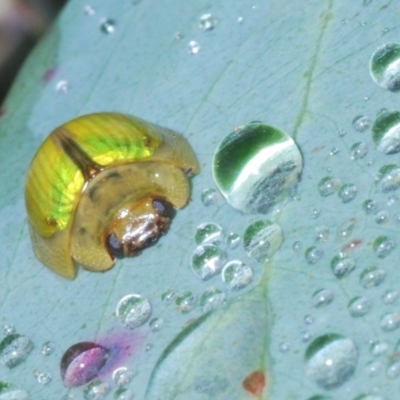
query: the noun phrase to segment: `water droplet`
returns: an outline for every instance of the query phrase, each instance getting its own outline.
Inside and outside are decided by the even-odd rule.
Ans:
[[[315,321],[313,316],[308,314],[304,316],[303,320],[306,325],[312,325],[314,322]]]
[[[377,203],[375,200],[369,199],[364,201],[362,206],[364,211],[368,214],[369,214],[376,210],[377,208]]]
[[[134,395],[131,390],[130,390],[126,388],[119,388],[119,390],[118,388],[114,394],[113,399],[114,400],[132,400],[134,399]]]
[[[279,350],[283,353],[287,353],[290,349],[291,348],[290,343],[286,342],[281,342],[279,345]]]
[[[110,387],[108,383],[100,381],[101,380],[96,380],[91,382],[84,388],[83,392],[83,396],[84,400],[102,400],[107,396],[110,391]]]
[[[396,290],[388,290],[383,294],[382,299],[383,303],[386,304],[392,304],[396,302],[399,297],[399,292]]]
[[[387,200],[387,204],[389,207],[393,206],[397,203],[399,199],[395,196],[389,196]]]
[[[119,367],[113,371],[112,378],[116,385],[121,387],[122,386],[126,385],[131,382],[134,376],[133,372],[128,369],[129,368],[123,367]]]
[[[196,298],[194,294],[190,291],[187,291],[177,296],[175,302],[177,306],[179,312],[183,313],[187,313],[191,311],[195,308],[196,304]]]
[[[197,228],[195,235],[195,240],[197,244],[219,244],[222,240],[224,236],[223,232],[222,227],[214,223],[201,223]]]
[[[353,218],[342,223],[338,230],[338,236],[343,239],[345,239],[349,237],[353,231],[355,227],[356,223],[356,220]]]
[[[385,193],[396,190],[400,187],[400,169],[398,165],[394,164],[389,164],[380,168],[377,175],[377,178],[380,184],[381,190]]]
[[[362,132],[370,128],[372,122],[368,117],[363,115],[359,115],[353,119],[352,124],[354,129],[360,132]]]
[[[310,341],[313,337],[312,333],[311,333],[307,331],[302,331],[300,337],[301,337],[301,341],[304,343],[306,343]]]
[[[85,5],[84,8],[84,13],[89,16],[93,16],[96,12],[94,8],[90,5]]]
[[[145,298],[138,294],[130,294],[123,297],[118,303],[116,310],[116,315],[124,325],[130,329],[136,328],[142,325],[148,321],[150,317],[152,312],[152,308],[150,302]]]
[[[70,87],[68,81],[64,80],[61,80],[57,82],[55,88],[57,92],[60,92],[65,94],[68,93]]]
[[[375,218],[374,218],[376,223],[381,224],[387,223],[389,220],[389,213],[385,210],[380,210],[375,214]]]
[[[232,250],[238,247],[240,243],[241,239],[240,235],[234,232],[232,232],[227,235],[226,240],[228,247]]]
[[[377,238],[376,238],[373,243],[373,248],[377,257],[382,258],[384,258],[388,256],[396,246],[396,244],[390,239],[386,236],[381,236]]]
[[[239,23],[243,23],[244,19],[241,15],[240,17],[237,18],[237,22]]]
[[[389,32],[390,30],[391,29],[386,27],[382,29],[382,35],[383,35]]]
[[[356,142],[358,143],[354,143],[351,147],[351,158],[352,160],[356,160],[361,159],[367,155],[368,151],[368,147],[366,143],[362,142]]]
[[[184,34],[180,32],[176,32],[174,35],[174,39],[177,41],[179,41],[183,39],[184,38]]]
[[[193,40],[189,42],[188,47],[189,54],[195,55],[196,54],[200,51],[200,45],[195,41]]]
[[[377,266],[372,266],[367,268],[361,273],[360,277],[360,281],[362,285],[366,288],[370,288],[378,286],[383,282],[386,276],[386,273],[384,269],[376,267]]]
[[[383,331],[387,332],[392,331],[399,328],[400,326],[400,314],[393,312],[394,313],[389,313],[384,315],[381,320],[380,322],[380,326]]]
[[[221,271],[223,266],[226,261],[226,255],[221,249],[214,245],[210,244],[206,244],[197,247],[193,253],[191,259],[191,267],[194,273],[203,280],[207,280],[213,277]]]
[[[343,129],[340,129],[338,132],[339,137],[344,137],[347,133],[347,131]]]
[[[150,320],[149,325],[152,332],[157,332],[161,330],[164,324],[164,322],[163,318],[152,318],[154,319]]]
[[[54,349],[54,346],[52,342],[48,341],[42,345],[42,349],[41,351],[44,356],[47,356],[53,353]]]
[[[216,203],[218,199],[218,193],[215,189],[210,188],[210,189],[204,189],[201,195],[201,200],[204,206],[209,206]]]
[[[6,336],[16,333],[16,330],[14,326],[10,324],[6,324],[5,326],[4,324],[3,331],[5,336]]]
[[[312,295],[312,300],[313,306],[317,308],[321,308],[326,306],[330,304],[333,300],[334,298],[334,294],[331,290],[327,289],[321,289],[317,291]]]
[[[17,366],[23,362],[28,356],[35,346],[33,344],[26,336],[14,333],[15,334],[7,335],[0,343],[0,363],[6,366],[11,369]]]
[[[337,155],[339,152],[340,151],[338,147],[332,147],[329,154],[331,156]]]
[[[373,137],[374,142],[378,150],[386,154],[394,154],[400,152],[400,111],[387,111],[379,114],[376,119],[372,127]]]
[[[309,264],[314,264],[318,262],[322,257],[324,253],[323,250],[320,249],[314,246],[311,246],[313,247],[309,247],[305,252],[305,256],[306,260]]]
[[[299,180],[302,169],[302,156],[297,146],[291,137],[279,129],[255,121],[236,129],[220,143],[215,153],[213,163],[213,174],[216,185],[231,206],[245,213],[267,213],[272,206],[278,202],[288,198],[292,195]]]
[[[249,285],[252,281],[253,277],[253,272],[251,267],[238,260],[234,260],[227,263],[224,267],[221,274],[222,275],[222,279],[231,290],[239,290],[244,288]]]
[[[310,377],[321,387],[325,389],[331,389],[340,386],[348,380],[353,374],[358,361],[358,351],[353,341],[340,335],[334,334],[326,334],[315,339],[311,342],[306,351],[305,357],[307,362],[306,369],[306,374]]]
[[[364,394],[356,397],[354,400],[385,400],[385,398],[379,395],[369,394]]]
[[[389,348],[389,344],[383,341],[375,341],[371,344],[370,349],[370,351],[373,356],[378,357],[383,355],[388,352]]]
[[[400,87],[400,44],[389,43],[381,46],[375,51],[370,60],[370,73],[374,81],[382,88],[392,91],[397,91]]]
[[[336,277],[340,279],[345,277],[347,276],[355,269],[356,265],[355,261],[351,258],[347,256],[343,253],[339,253],[339,254],[333,257],[331,261],[331,269],[333,273]]]
[[[218,20],[212,15],[208,13],[206,13],[201,16],[199,20],[199,28],[204,31],[210,30],[214,29],[217,24]]]
[[[161,298],[162,302],[167,305],[172,303],[172,302],[175,298],[176,297],[176,293],[172,290],[166,290],[166,291],[162,293]]]
[[[39,370],[35,370],[33,373],[38,383],[44,386],[49,384],[52,380],[52,377],[50,373],[38,371]]]
[[[356,185],[352,184],[345,184],[340,187],[340,188],[338,192],[339,198],[341,199],[342,203],[347,203],[353,200],[356,196],[358,192],[358,189]]]
[[[116,24],[114,20],[112,19],[102,19],[100,22],[100,31],[106,34],[110,34],[114,33],[116,28]]]
[[[314,218],[314,219],[319,217],[321,213],[321,210],[317,208],[313,208],[311,211],[311,217]]]
[[[293,246],[294,251],[298,251],[301,250],[302,246],[302,243],[300,241],[296,241],[295,243],[294,241],[292,248]]]
[[[27,392],[23,390],[8,382],[2,381],[0,381],[0,400],[29,400],[29,396]]]
[[[247,252],[248,256],[260,262],[264,262],[274,254],[281,246],[283,241],[283,232],[280,226],[267,220],[262,221],[257,221],[249,225],[246,230],[243,237],[243,242],[246,253]]]
[[[101,369],[105,364],[109,356],[109,350],[98,344],[91,342],[80,342],[70,347],[64,354],[61,360],[60,366],[61,370],[61,376],[64,382],[67,387],[73,387],[80,386],[88,382],[97,377]]]
[[[317,395],[313,396],[307,399],[308,400],[332,400],[334,399],[330,396],[320,395]]]
[[[352,317],[360,317],[365,315],[369,312],[371,308],[371,303],[366,297],[362,296],[360,297],[356,297],[350,300],[348,304],[348,309]]]
[[[202,293],[200,300],[200,305],[202,308],[204,313],[213,310],[222,306],[226,303],[226,297],[225,293],[218,289],[212,288]]]
[[[323,225],[319,226],[317,226],[314,230],[315,238],[316,240],[321,242],[325,242],[328,240],[329,236],[329,229],[327,226]]]
[[[386,373],[389,378],[394,378],[399,376],[400,374],[400,361],[395,361],[391,363],[390,364],[387,369]]]

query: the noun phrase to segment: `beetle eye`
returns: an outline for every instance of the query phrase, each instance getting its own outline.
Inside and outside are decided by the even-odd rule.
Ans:
[[[106,242],[107,248],[110,254],[115,257],[120,258],[124,256],[123,249],[123,247],[118,240],[118,239],[114,233],[111,233],[107,238]]]
[[[159,213],[164,216],[171,219],[173,217],[174,213],[174,209],[172,205],[168,202],[164,200],[160,199],[154,199],[152,203],[153,208]]]

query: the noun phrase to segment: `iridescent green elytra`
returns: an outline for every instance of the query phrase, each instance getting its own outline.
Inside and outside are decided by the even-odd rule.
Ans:
[[[138,118],[116,113],[97,113],[83,116],[68,122],[53,131],[46,139],[37,152],[28,171],[25,195],[33,245],[37,257],[46,265],[64,277],[72,279],[76,276],[74,260],[85,268],[97,271],[104,271],[113,265],[115,256],[138,254],[142,248],[152,243],[168,228],[170,216],[167,211],[169,205],[178,208],[185,207],[189,198],[189,184],[186,172],[199,173],[199,166],[195,156],[187,141],[180,135],[168,129],[154,125]],[[140,232],[140,237],[126,241],[131,231]]]

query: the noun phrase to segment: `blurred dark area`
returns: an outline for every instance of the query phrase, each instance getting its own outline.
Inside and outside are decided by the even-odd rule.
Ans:
[[[23,62],[43,34],[48,30],[58,13],[68,0],[0,0],[0,104],[2,104]]]

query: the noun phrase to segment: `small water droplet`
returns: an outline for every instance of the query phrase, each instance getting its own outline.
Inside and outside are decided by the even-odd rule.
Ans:
[[[311,333],[308,331],[302,331],[300,337],[301,337],[301,341],[304,343],[306,343],[310,341],[313,337],[312,333]]]
[[[343,253],[339,253],[339,254],[333,257],[331,261],[331,269],[334,275],[339,279],[341,279],[347,276],[355,269],[356,265],[355,261],[351,258],[347,256]]]
[[[324,253],[322,249],[317,248],[316,246],[311,246],[313,247],[309,247],[305,252],[305,257],[306,261],[310,264],[314,264],[318,262],[323,256]]]
[[[243,23],[244,19],[242,16],[240,16],[237,18],[237,22],[239,23]]]
[[[28,356],[35,346],[33,344],[26,336],[14,333],[6,336],[0,343],[0,363],[6,366],[11,369],[17,366],[23,362]]]
[[[347,133],[347,131],[343,129],[340,129],[338,132],[339,137],[344,137]]]
[[[177,41],[179,41],[183,39],[184,38],[184,34],[180,32],[176,32],[174,35],[174,39]]]
[[[293,246],[294,251],[296,251],[296,252],[301,250],[302,246],[302,243],[300,241],[296,241],[295,243],[294,241],[292,248]]]
[[[356,196],[358,192],[358,189],[356,185],[352,184],[345,184],[340,187],[340,188],[338,192],[339,198],[341,199],[342,203],[347,203],[353,200]]]
[[[386,27],[382,29],[382,35],[384,35],[390,31],[390,30],[391,29]]]
[[[260,262],[264,262],[274,254],[281,247],[283,240],[283,232],[280,226],[267,220],[262,221],[257,221],[249,225],[246,230],[243,237],[243,242],[245,250],[248,256]]]
[[[162,318],[154,318],[150,320],[149,325],[152,332],[157,332],[161,330],[164,324],[164,319]]]
[[[177,306],[178,311],[182,313],[187,313],[191,311],[195,308],[196,304],[196,298],[194,294],[190,291],[187,291],[182,293],[177,296],[175,302]]]
[[[375,341],[371,344],[370,349],[370,351],[373,356],[378,357],[383,355],[388,352],[389,348],[389,344],[387,342],[381,341]]]
[[[102,19],[100,22],[100,31],[106,34],[111,34],[115,32],[116,28],[116,24],[114,20],[112,19]]]
[[[319,225],[321,226],[317,226],[314,230],[315,240],[321,242],[325,242],[328,240],[329,236],[329,229],[328,227],[324,225]]]
[[[226,303],[226,294],[220,290],[218,289],[212,288],[208,290],[207,290],[201,295],[200,300],[200,305],[202,308],[204,313],[213,310],[222,306]]]
[[[390,363],[386,371],[387,376],[390,378],[395,378],[399,376],[400,376],[400,361],[393,361],[395,362]]]
[[[387,332],[392,331],[399,328],[400,326],[400,314],[394,312],[392,313],[388,313],[383,316],[380,322],[380,326],[383,331]]]
[[[214,223],[201,223],[197,228],[195,235],[195,242],[198,244],[218,244],[222,241],[224,237],[224,233],[222,227]]]
[[[132,400],[134,399],[134,395],[132,391],[126,388],[118,388],[115,392],[113,398],[113,400]]]
[[[203,280],[207,280],[213,277],[218,274],[221,270],[226,261],[226,254],[221,249],[216,246],[212,244],[205,244],[197,247],[193,253],[191,259],[191,267],[194,273]]]
[[[6,336],[16,333],[16,330],[14,326],[15,325],[7,324],[5,326],[4,324],[3,331],[5,336]]]
[[[38,371],[39,370],[35,370],[33,373],[36,379],[39,384],[44,386],[49,384],[52,380],[52,377],[50,373]]]
[[[338,190],[341,185],[341,183],[339,179],[331,177],[332,176],[326,176],[319,181],[318,186],[318,190],[321,196],[325,197],[329,196],[333,194]]]
[[[376,223],[379,224],[384,224],[388,222],[389,220],[389,213],[385,210],[381,210],[376,213],[374,218]]]
[[[83,392],[83,396],[84,400],[102,400],[107,396],[110,391],[110,387],[108,383],[100,381],[101,380],[96,380],[91,382],[84,388]]]
[[[385,154],[394,154],[400,152],[400,111],[388,111],[382,112],[377,116],[372,128],[373,135],[373,139],[377,149]]]
[[[64,93],[64,94],[68,93],[70,87],[68,81],[64,80],[61,80],[57,82],[55,88],[57,92]]]
[[[360,277],[360,281],[362,285],[366,288],[370,288],[378,286],[383,282],[386,276],[386,273],[384,269],[376,267],[377,266],[372,266],[367,268],[361,273]]]
[[[376,238],[373,243],[373,248],[377,257],[382,258],[384,258],[388,256],[396,246],[396,244],[390,239],[386,236],[381,236],[377,238]]]
[[[290,349],[291,348],[290,343],[286,342],[281,342],[279,345],[279,350],[283,353],[287,353]]]
[[[370,128],[372,122],[369,118],[369,117],[363,115],[359,115],[353,119],[352,124],[354,129],[360,132],[362,132]]]
[[[388,43],[379,47],[373,54],[370,61],[370,73],[372,78],[380,87],[392,91],[397,91],[400,87],[400,45],[395,43]]]
[[[377,174],[377,180],[379,181],[381,189],[384,193],[387,193],[396,190],[400,187],[400,168],[395,164],[388,164],[381,167]]]
[[[341,224],[338,230],[338,236],[343,239],[347,239],[350,236],[354,229],[356,224],[356,220],[353,218],[351,219],[350,219]]]
[[[315,219],[319,217],[321,213],[321,210],[317,208],[313,208],[311,211],[311,217]]]
[[[142,325],[148,321],[151,316],[152,308],[150,302],[145,298],[138,294],[129,294],[120,299],[117,305],[116,310],[116,315],[119,319],[126,327],[130,329],[134,329]]]
[[[120,387],[126,385],[131,382],[134,376],[133,372],[126,367],[119,367],[113,371],[112,378],[116,385]]]
[[[367,155],[368,151],[368,147],[366,143],[362,142],[356,142],[358,143],[354,143],[351,147],[351,158],[352,160],[356,160],[361,159]]]
[[[167,305],[173,303],[171,302],[175,299],[176,293],[172,290],[166,290],[166,291],[162,293],[161,298],[162,302]]]
[[[321,308],[326,306],[330,304],[333,300],[334,298],[334,294],[331,290],[327,289],[321,289],[317,291],[312,295],[312,300],[313,306],[317,308]]]
[[[193,40],[189,42],[188,47],[189,54],[195,55],[196,54],[200,51],[200,46],[198,42]]]
[[[377,203],[375,200],[369,199],[364,201],[362,206],[364,211],[368,214],[369,214],[373,212],[377,209]]]
[[[365,315],[369,312],[371,308],[371,304],[369,300],[365,297],[363,296],[359,296],[361,297],[356,297],[350,300],[348,304],[348,309],[352,317],[360,317]]]
[[[340,386],[348,380],[353,374],[358,361],[358,351],[353,341],[340,335],[334,334],[326,334],[315,339],[311,342],[306,351],[305,357],[307,362],[306,369],[307,375],[315,381],[317,385],[325,389],[331,389]]]
[[[41,351],[44,356],[47,356],[53,353],[54,349],[54,346],[52,342],[48,341],[47,341],[42,345],[42,349]]]
[[[338,154],[340,150],[339,149],[338,147],[332,147],[329,153],[330,156],[333,156]]]
[[[201,200],[204,206],[209,206],[214,204],[218,201],[218,197],[219,197],[218,193],[215,189],[210,188],[210,189],[204,189],[201,195]]]
[[[388,290],[383,294],[382,299],[383,303],[386,304],[392,304],[396,302],[398,300],[399,296],[399,292],[396,290]]]
[[[218,20],[212,15],[210,13],[206,13],[201,16],[199,20],[199,27],[201,30],[206,31],[214,29],[217,24]]]
[[[93,16],[96,12],[94,8],[90,5],[85,5],[84,8],[84,13],[89,16]]]
[[[226,242],[229,248],[230,249],[232,250],[238,247],[240,243],[241,239],[240,235],[234,232],[232,232],[228,234],[226,238]]]
[[[224,267],[221,274],[223,280],[228,287],[232,290],[239,290],[244,288],[249,285],[252,281],[253,277],[253,272],[250,266],[247,265],[241,261],[237,260],[234,260],[227,263]]]
[[[101,369],[105,364],[109,356],[109,350],[98,344],[91,342],[80,342],[67,349],[62,358],[60,364],[61,372],[61,376],[64,382],[67,387],[73,387],[80,386],[88,382],[97,377]]]
[[[306,325],[312,325],[314,322],[315,321],[313,316],[308,314],[304,316],[303,320]]]

